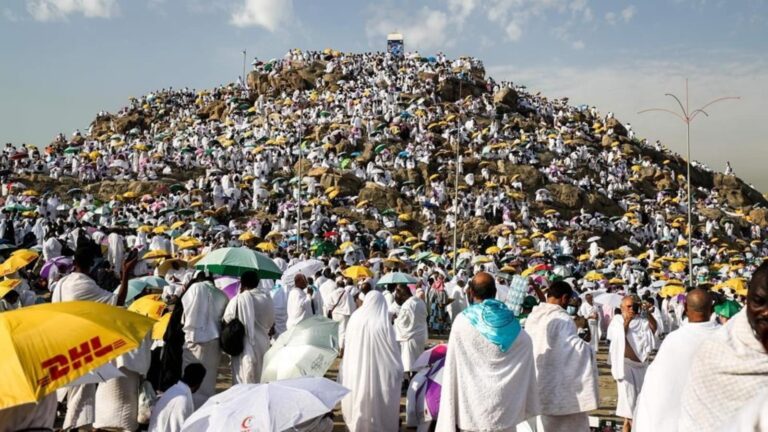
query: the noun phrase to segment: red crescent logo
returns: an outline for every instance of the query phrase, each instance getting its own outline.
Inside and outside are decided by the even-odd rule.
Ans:
[[[252,416],[248,416],[243,419],[241,425],[241,429],[243,432],[247,432],[250,431],[250,424],[253,417]]]

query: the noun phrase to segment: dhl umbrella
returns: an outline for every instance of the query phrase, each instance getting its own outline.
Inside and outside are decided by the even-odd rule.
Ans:
[[[18,249],[11,254],[11,257],[16,257],[20,262],[24,262],[25,264],[29,264],[35,261],[39,257],[39,253],[33,250],[29,249]]]
[[[344,269],[343,275],[350,278],[355,280],[372,277],[373,275],[372,271],[366,267],[361,266],[354,266],[348,267],[345,271]]]
[[[0,276],[6,276],[14,273],[31,263],[34,259],[30,260],[25,256],[12,256],[0,265]]]
[[[95,302],[64,302],[32,306],[0,314],[0,368],[6,376],[0,390],[0,409],[38,401],[43,397],[138,346],[154,324],[154,320],[120,308]]]
[[[153,325],[151,337],[154,340],[162,340],[169,324],[171,316],[171,312],[167,312]]]

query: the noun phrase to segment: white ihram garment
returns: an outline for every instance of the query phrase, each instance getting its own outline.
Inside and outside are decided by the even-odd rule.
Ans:
[[[243,354],[231,358],[232,365],[233,384],[256,384],[260,382],[264,355],[269,348],[269,330],[274,324],[274,306],[270,296],[256,289],[253,289],[240,293],[229,302],[223,316],[223,322],[231,322],[236,316],[245,327],[245,337]]]
[[[419,297],[413,296],[405,301],[401,306],[394,323],[397,341],[400,343],[402,364],[405,372],[413,372],[412,365],[416,360],[424,351],[428,336],[427,321],[427,311],[425,303]]]
[[[186,384],[180,381],[162,394],[153,407],[148,432],[181,432],[183,423],[194,411],[194,406],[191,389]]]
[[[646,318],[637,317],[631,320],[626,336],[624,329],[624,319],[622,315],[615,315],[612,320],[607,330],[607,337],[610,341],[609,352],[611,363],[611,372],[613,377],[617,382],[617,389],[618,397],[616,415],[625,418],[632,419],[637,397],[642,388],[648,358],[655,344],[655,337]],[[624,357],[625,351],[625,344],[627,340],[640,362],[633,361]]]
[[[308,296],[304,290],[294,287],[288,292],[287,307],[287,313],[286,330],[290,329],[305,319],[312,316],[312,299]]]
[[[399,349],[392,326],[389,321],[387,306],[382,294],[376,291],[370,291],[366,296],[362,307],[351,316],[348,327],[345,355],[340,368],[339,383],[351,390],[341,403],[345,423],[351,432],[389,432],[398,430],[401,387],[403,373]]]

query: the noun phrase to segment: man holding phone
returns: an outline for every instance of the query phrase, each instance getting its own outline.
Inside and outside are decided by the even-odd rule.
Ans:
[[[624,419],[623,431],[627,432],[631,430],[633,414],[638,396],[642,387],[651,352],[656,345],[655,336],[657,325],[656,321],[650,312],[652,306],[647,303],[643,303],[635,296],[625,296],[621,303],[621,314],[614,316],[607,330],[607,337],[610,342],[609,352],[612,376],[617,382],[618,397],[616,415]]]

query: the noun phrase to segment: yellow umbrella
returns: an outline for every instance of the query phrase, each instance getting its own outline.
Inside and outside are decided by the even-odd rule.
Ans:
[[[144,254],[142,258],[144,260],[154,259],[165,258],[169,258],[170,254],[164,250],[153,250]]]
[[[338,248],[339,251],[343,252],[350,247],[355,247],[355,244],[350,241],[346,241],[348,242],[343,242]]]
[[[585,276],[585,280],[592,282],[595,282],[600,281],[605,279],[604,275],[595,271],[589,271]]]
[[[246,231],[238,237],[239,240],[243,242],[246,242],[254,239],[257,237],[250,231]]]
[[[501,252],[501,249],[497,246],[490,246],[492,247],[488,247],[485,252],[487,254],[497,254]]]
[[[405,238],[414,237],[414,236],[410,231],[404,230],[402,231],[400,231],[399,235],[405,237]]]
[[[154,323],[154,320],[120,308],[95,302],[85,301],[81,302],[66,302],[36,305],[0,314],[0,369],[4,374],[4,381],[0,389],[0,409],[38,401],[52,392],[125,353],[137,348]]]
[[[10,257],[15,257],[19,260],[25,262],[26,265],[33,262],[39,257],[39,253],[33,250],[29,249],[19,249],[12,253]]]
[[[154,294],[152,295],[147,295],[140,298],[133,302],[128,308],[128,310],[151,318],[157,320],[161,318],[166,308],[166,304],[161,299],[161,294]]]
[[[175,221],[170,227],[171,230],[174,230],[182,227],[186,224],[185,223],[184,221]]]
[[[411,246],[413,249],[419,249],[425,245],[425,243],[423,242],[419,242],[414,244]]]
[[[188,263],[181,259],[174,258],[172,259],[164,259],[158,268],[158,272],[160,276],[164,277],[167,273],[172,267],[174,263],[178,264],[182,268],[188,268]]]
[[[189,268],[194,267],[205,255],[206,254],[201,254],[191,258],[187,261],[188,265]]]
[[[30,190],[26,190],[21,194],[24,196],[28,196],[35,197],[39,196],[39,193],[37,191],[29,189]]]
[[[284,235],[280,232],[272,231],[268,233],[265,238],[267,239],[280,238]]]
[[[257,243],[256,248],[264,252],[273,252],[277,250],[279,248],[274,243],[270,242],[262,242],[258,244]]]
[[[736,294],[744,296],[747,294],[747,284],[746,279],[742,278],[733,278],[726,281],[722,284],[725,287],[731,288]]]
[[[0,298],[2,298],[22,282],[17,279],[6,279],[1,281],[0,282]]]
[[[345,271],[344,269],[343,275],[352,279],[358,280],[359,279],[372,277],[373,275],[372,271],[366,267],[357,265],[359,266],[354,266],[348,267]]]
[[[167,329],[171,317],[171,313],[167,312],[153,325],[151,337],[154,340],[162,340]]]
[[[155,234],[163,234],[168,231],[168,230],[170,228],[165,225],[161,225],[155,228],[151,231]]]
[[[180,237],[174,240],[174,244],[179,248],[179,250],[191,249],[203,246],[203,243],[199,240],[193,237],[189,237],[183,236],[185,237]]]
[[[408,222],[412,220],[412,216],[408,213],[403,213],[398,216],[398,219],[403,222]]]
[[[684,271],[686,267],[684,263],[679,262],[675,262],[669,265],[669,271],[676,273],[679,273]]]
[[[35,260],[29,261],[25,257],[21,256],[12,256],[0,265],[0,276],[6,276],[14,273],[31,263],[31,262]]]
[[[152,227],[148,225],[144,225],[137,228],[137,232],[142,233],[149,233],[152,229]]]
[[[125,198],[132,199],[134,198],[137,198],[137,193],[132,191],[128,191],[122,195],[124,199]]]

